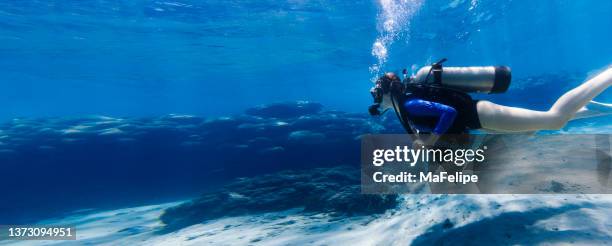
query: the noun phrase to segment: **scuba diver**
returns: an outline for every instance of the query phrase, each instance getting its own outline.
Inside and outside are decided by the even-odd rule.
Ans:
[[[569,120],[612,114],[612,105],[593,101],[591,100],[612,85],[612,68],[610,67],[596,76],[561,96],[547,112],[500,105],[484,100],[473,100],[468,93],[474,92],[495,93],[503,93],[509,88],[511,77],[510,68],[503,66],[475,67],[441,67],[446,58],[438,62],[420,69],[414,76],[406,77],[405,69],[403,82],[395,73],[387,73],[379,78],[371,91],[375,103],[369,109],[370,115],[380,115],[390,109],[394,110],[398,118],[408,133],[417,135],[416,145],[433,146],[442,134],[459,134],[466,133],[470,130],[481,130],[493,132],[532,132],[540,130],[558,130],[565,126]]]

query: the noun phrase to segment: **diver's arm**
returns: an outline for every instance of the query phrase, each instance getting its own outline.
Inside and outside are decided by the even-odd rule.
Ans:
[[[452,107],[439,103],[424,100],[420,99],[413,99],[405,102],[404,106],[408,113],[412,115],[421,116],[430,116],[439,118],[437,123],[431,134],[425,139],[421,139],[424,145],[432,146],[438,140],[440,135],[445,133],[449,129],[453,123],[457,115],[457,111]]]

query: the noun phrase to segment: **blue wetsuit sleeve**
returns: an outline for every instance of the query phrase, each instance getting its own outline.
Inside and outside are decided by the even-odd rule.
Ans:
[[[433,133],[438,134],[442,134],[446,132],[450,127],[455,119],[457,112],[454,108],[443,104],[419,99],[414,99],[405,101],[404,106],[408,113],[417,116],[423,116],[438,117],[439,119],[437,123],[435,128],[433,129]]]

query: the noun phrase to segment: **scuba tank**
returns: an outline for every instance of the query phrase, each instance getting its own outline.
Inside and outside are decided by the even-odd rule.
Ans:
[[[478,92],[479,93],[503,93],[508,89],[511,79],[511,71],[509,67],[505,66],[491,66],[469,67],[442,67],[442,63],[447,59],[443,59],[435,63],[430,66],[426,66],[420,69],[415,76],[411,77],[412,82],[423,84],[427,84],[436,85],[453,89],[468,93]]]

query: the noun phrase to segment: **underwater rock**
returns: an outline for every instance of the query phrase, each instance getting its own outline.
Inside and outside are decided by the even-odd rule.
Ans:
[[[322,104],[305,101],[296,101],[298,102],[293,102],[277,103],[257,106],[246,110],[245,113],[249,115],[259,116],[266,118],[288,118],[301,116],[311,114],[315,114],[321,111],[323,107]]]
[[[162,119],[168,121],[181,124],[196,124],[200,123],[204,120],[203,119],[195,116],[189,115],[183,115],[172,114],[162,117]]]
[[[310,144],[323,142],[326,138],[324,134],[316,132],[310,131],[300,130],[302,131],[295,131],[290,133],[288,137],[288,140],[293,142],[308,143]]]
[[[99,133],[99,135],[113,135],[122,134],[123,132],[123,131],[117,128],[108,128],[110,129],[106,129]]]
[[[285,210],[293,208],[303,208],[303,212],[316,213],[329,213],[335,216],[351,216],[383,213],[388,209],[397,207],[397,195],[365,195],[360,192],[359,169],[347,166],[339,166],[332,168],[320,168],[304,171],[287,171],[250,178],[240,178],[228,184],[218,191],[207,193],[193,200],[166,210],[160,218],[166,226],[165,230],[175,230],[206,221],[227,216],[236,216]]]
[[[354,166],[357,170],[359,165],[360,135],[371,133],[399,133],[403,132],[396,119],[389,120],[385,117],[369,117],[365,111],[361,114],[336,111],[321,111],[321,104],[308,102],[295,102],[266,105],[248,110],[251,114],[239,114],[226,117],[204,118],[187,115],[172,115],[138,118],[117,118],[98,116],[63,118],[17,119],[0,124],[0,175],[0,184],[7,187],[34,178],[32,174],[21,170],[35,169],[40,175],[35,177],[39,183],[46,183],[49,189],[72,191],[61,198],[51,193],[28,197],[18,196],[27,193],[28,187],[18,186],[5,196],[0,207],[0,218],[30,217],[27,206],[44,203],[58,204],[50,213],[57,213],[79,207],[100,206],[106,201],[115,207],[120,200],[133,200],[130,194],[139,194],[143,202],[165,196],[193,196],[201,193],[210,185],[221,185],[237,177],[251,177],[291,169],[304,169],[335,166],[340,163]],[[347,188],[337,190],[342,196],[334,200],[353,199],[349,195],[355,193]],[[323,205],[327,208],[344,206],[328,201]],[[6,207],[2,204],[22,204],[23,208],[16,210],[17,206]],[[104,186],[97,185],[108,182],[110,176],[114,182]],[[313,202],[312,209],[321,210]],[[125,191],[128,186],[131,192]]]
[[[282,153],[284,150],[284,148],[280,146],[274,146],[276,147],[272,147],[264,149],[259,151],[260,154],[273,154]]]

